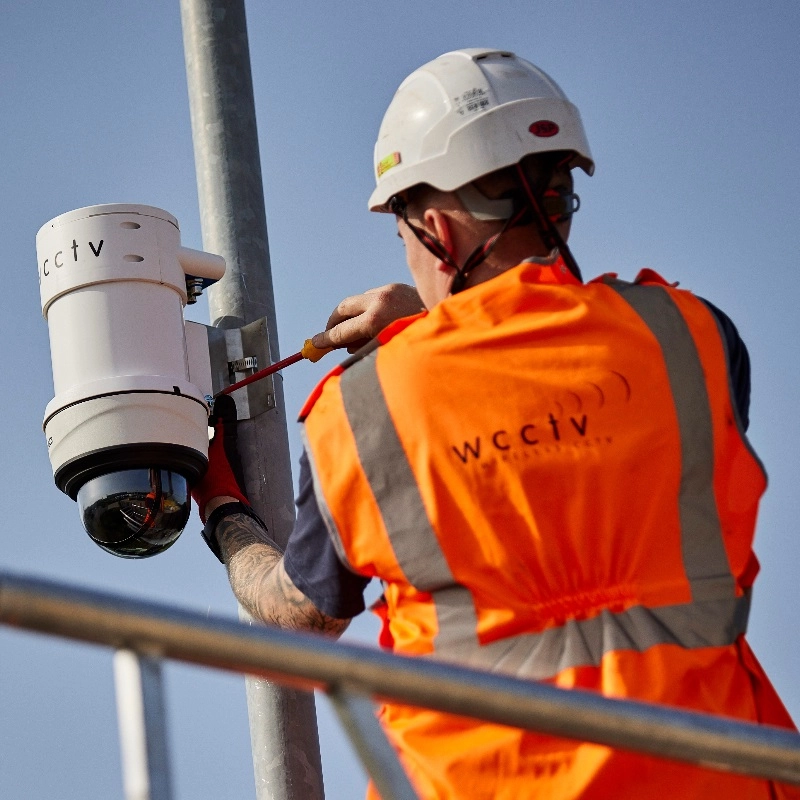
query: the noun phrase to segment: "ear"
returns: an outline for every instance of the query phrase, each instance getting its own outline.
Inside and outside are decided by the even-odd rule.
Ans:
[[[427,208],[423,216],[423,221],[427,229],[431,231],[436,238],[441,242],[453,258],[456,263],[458,263],[458,254],[455,249],[455,242],[453,222],[447,215],[437,208]],[[447,265],[442,261],[438,261],[437,268],[443,272],[455,274],[452,268]]]

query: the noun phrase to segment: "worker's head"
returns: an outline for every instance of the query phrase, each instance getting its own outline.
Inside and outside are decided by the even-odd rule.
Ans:
[[[370,210],[396,213],[401,220],[400,233],[409,248],[409,264],[416,281],[426,253],[436,261],[441,275],[436,286],[448,286],[467,260],[480,262],[482,252],[470,259],[471,253],[505,229],[495,251],[495,259],[504,249],[510,254],[521,245],[539,250],[526,255],[546,255],[553,243],[530,206],[535,202],[556,223],[562,237],[567,238],[570,214],[578,205],[572,192],[570,170],[578,165],[591,175],[594,167],[579,113],[551,78],[533,65],[506,51],[471,49],[447,53],[413,72],[399,87],[383,119],[375,149],[376,187],[369,201]],[[454,291],[464,282],[457,278]]]

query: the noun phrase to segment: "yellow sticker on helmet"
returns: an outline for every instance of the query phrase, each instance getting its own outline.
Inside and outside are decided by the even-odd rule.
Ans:
[[[400,152],[395,152],[380,160],[377,165],[377,176],[379,179],[382,175],[395,166],[401,163],[401,156]]]

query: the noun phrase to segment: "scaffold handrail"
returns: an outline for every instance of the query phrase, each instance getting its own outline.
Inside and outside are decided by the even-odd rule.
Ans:
[[[256,675],[299,688],[364,695],[379,701],[413,705],[563,737],[602,744],[722,770],[800,785],[800,734],[783,729],[629,700],[613,699],[577,689],[568,690],[420,658],[402,657],[361,645],[337,642],[318,635],[293,632],[265,626],[249,626],[232,619],[206,615],[166,605],[0,571],[0,624],[214,668]]]

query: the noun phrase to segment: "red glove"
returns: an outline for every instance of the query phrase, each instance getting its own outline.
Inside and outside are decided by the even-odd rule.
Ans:
[[[209,461],[208,468],[203,478],[191,491],[191,495],[198,507],[201,520],[205,525],[206,519],[205,510],[208,503],[212,498],[220,496],[231,496],[249,506],[250,504],[238,484],[225,451],[224,440],[224,423],[220,418],[215,425],[215,434],[209,446]]]

